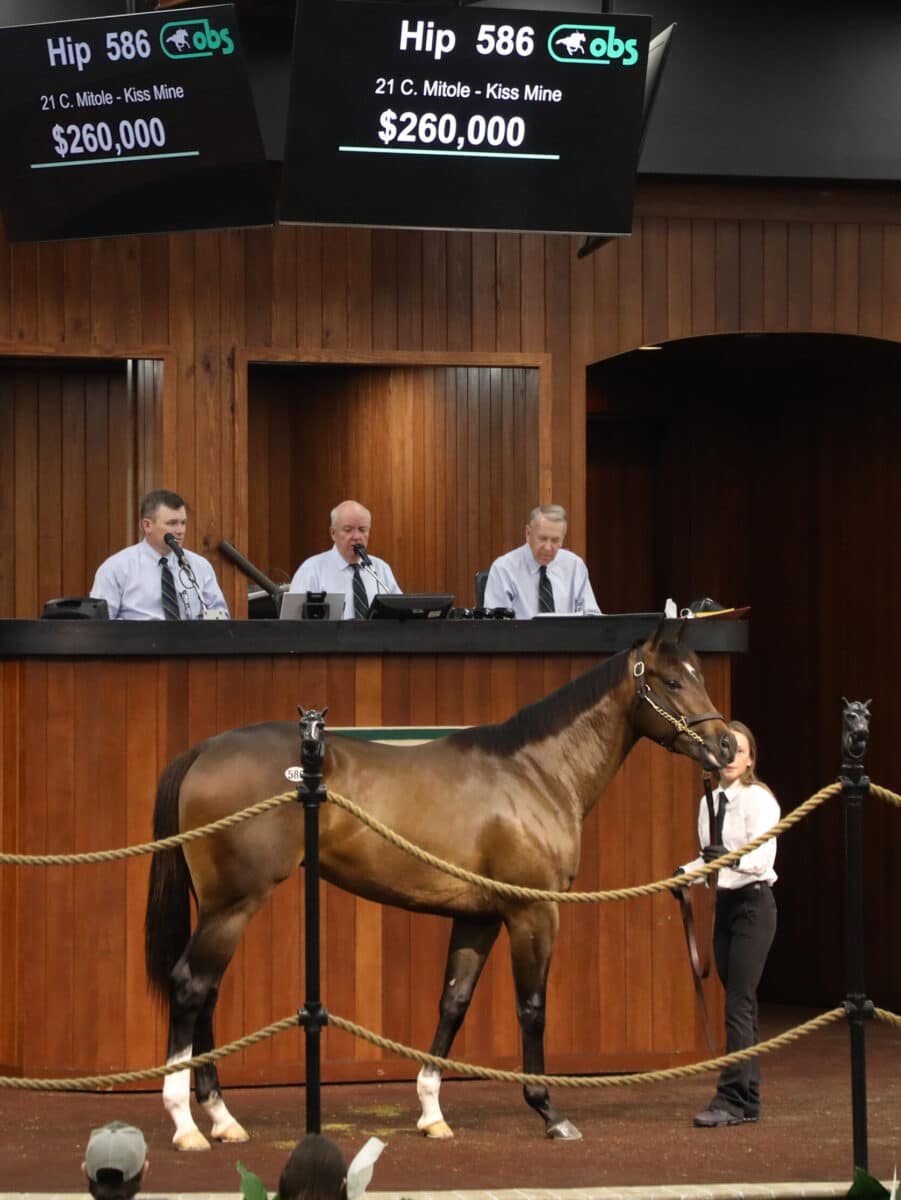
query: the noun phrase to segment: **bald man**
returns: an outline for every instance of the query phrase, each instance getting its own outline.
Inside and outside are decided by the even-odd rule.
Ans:
[[[291,581],[289,591],[299,593],[314,592],[341,593],[345,596],[344,619],[361,618],[375,594],[402,594],[388,562],[368,554],[366,550],[371,532],[371,513],[355,500],[345,500],[333,509],[330,515],[330,534],[333,545],[329,550],[310,557],[301,564]],[[365,557],[360,557],[356,548],[361,545]],[[364,568],[367,561],[371,569]]]

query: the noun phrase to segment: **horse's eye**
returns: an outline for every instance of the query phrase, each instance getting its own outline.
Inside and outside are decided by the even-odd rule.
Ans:
[[[664,680],[666,687],[671,690],[677,690],[681,688],[681,681],[675,678],[669,678]]]

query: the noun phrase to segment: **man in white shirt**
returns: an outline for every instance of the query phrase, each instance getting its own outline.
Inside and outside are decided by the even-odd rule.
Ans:
[[[486,584],[484,604],[487,608],[512,608],[517,619],[528,619],[543,613],[602,615],[589,582],[587,566],[579,556],[562,548],[568,521],[566,509],[559,505],[543,505],[533,509],[525,529],[526,543],[492,562]]]
[[[143,539],[106,559],[97,570],[90,592],[91,597],[106,599],[111,619],[152,620],[180,620],[199,619],[208,611],[228,618],[228,608],[212,566],[205,557],[183,548],[188,518],[185,501],[176,493],[163,488],[146,493],[141,502],[140,511]]]
[[[289,592],[302,593],[310,592],[341,593],[345,595],[344,619],[362,619],[376,593],[400,594],[401,590],[388,563],[366,552],[371,530],[371,514],[364,506],[353,500],[346,500],[334,508],[330,515],[330,533],[333,544],[329,550],[307,558],[296,571],[289,587]],[[362,556],[356,548],[362,547]]]

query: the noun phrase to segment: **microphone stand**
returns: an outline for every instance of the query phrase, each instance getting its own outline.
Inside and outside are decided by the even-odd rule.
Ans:
[[[353,548],[356,553],[358,561],[358,565],[372,576],[377,585],[377,592],[384,594],[387,590],[385,585],[378,575],[373,566],[368,554],[363,546],[359,544],[355,544]]]

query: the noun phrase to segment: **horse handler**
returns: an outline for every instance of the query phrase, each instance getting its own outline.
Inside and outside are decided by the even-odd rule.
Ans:
[[[757,989],[776,930],[777,918],[772,886],[777,878],[774,868],[777,840],[771,839],[718,873],[713,943],[717,971],[725,989],[726,1052],[731,1053],[759,1043]],[[756,777],[757,746],[751,730],[738,720],[727,723],[736,738],[737,749],[733,762],[719,770],[715,812],[708,807],[706,796],[701,798],[698,825],[701,856],[677,869],[677,873],[698,868],[752,841],[780,821],[780,808],[772,791]],[[758,1057],[723,1068],[715,1094],[706,1109],[693,1118],[695,1127],[712,1128],[760,1120],[760,1073]]]

